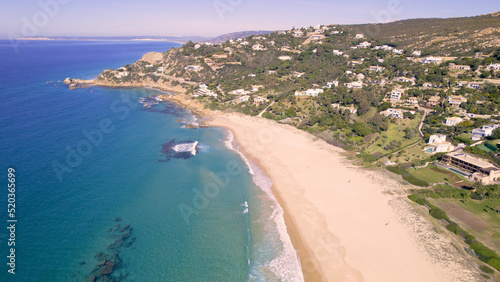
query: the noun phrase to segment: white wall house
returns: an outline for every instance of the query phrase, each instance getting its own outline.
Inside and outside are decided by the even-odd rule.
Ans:
[[[458,117],[448,117],[450,118],[446,118],[445,123],[445,125],[450,126],[455,126],[462,122],[463,120],[462,118]]]

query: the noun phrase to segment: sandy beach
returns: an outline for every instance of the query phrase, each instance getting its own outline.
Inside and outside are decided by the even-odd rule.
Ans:
[[[464,252],[463,246],[448,233],[434,226],[424,217],[425,212],[410,204],[404,194],[403,187],[398,181],[378,172],[371,171],[354,166],[341,154],[342,150],[295,128],[262,118],[235,114],[227,115],[211,115],[208,122],[211,126],[221,126],[231,130],[241,147],[240,151],[265,171],[273,181],[273,191],[284,209],[286,225],[294,246],[298,252],[306,281],[478,281],[478,264]]]

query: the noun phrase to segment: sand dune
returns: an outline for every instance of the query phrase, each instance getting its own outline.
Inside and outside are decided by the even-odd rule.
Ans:
[[[458,247],[452,245],[450,234],[433,232],[434,227],[409,204],[402,193],[402,187],[398,182],[378,173],[353,166],[341,154],[341,150],[300,130],[262,118],[239,115],[214,115],[208,124],[225,127],[232,130],[244,154],[266,171],[273,181],[273,190],[285,210],[287,227],[295,248],[299,251],[305,279],[311,281],[471,281],[478,280],[477,264]]]

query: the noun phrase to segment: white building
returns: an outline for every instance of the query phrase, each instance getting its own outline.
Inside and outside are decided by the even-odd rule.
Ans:
[[[369,71],[373,71],[378,72],[385,70],[385,68],[380,66],[370,66]]]
[[[190,66],[186,66],[185,69],[188,70],[192,70],[197,71],[201,69],[201,66],[199,65],[188,65]]]
[[[362,34],[356,34],[355,37],[357,39],[363,39],[364,37],[364,35]]]
[[[337,50],[333,50],[333,54],[336,55],[340,56],[343,55],[344,52]]]
[[[496,71],[500,70],[500,63],[496,63],[496,64],[491,63],[487,68],[487,69],[492,70],[498,70]]]
[[[403,90],[401,89],[395,89],[391,92],[390,96],[390,100],[398,101],[401,100],[401,97],[403,93]]]
[[[260,44],[256,44],[252,46],[252,49],[256,51],[263,51],[264,49],[264,47]]]
[[[449,152],[454,150],[455,148],[452,143],[446,141],[446,135],[431,135],[429,139],[428,145],[425,150],[425,151],[433,153],[445,152]]]
[[[445,125],[450,126],[455,126],[464,121],[463,120],[463,119],[459,117],[448,117],[450,118],[446,118],[445,123]]]
[[[332,88],[332,86],[338,87],[339,83],[337,80],[335,80],[331,82],[327,82],[326,87],[327,88]]]
[[[443,61],[441,60],[443,59],[435,57],[431,56],[425,58],[421,61],[425,64],[439,64]]]
[[[320,95],[319,94],[324,92],[324,90],[322,89],[309,89],[305,91],[297,91],[295,92],[295,96],[312,96],[316,97]]]
[[[290,56],[281,56],[279,57],[278,58],[278,59],[283,61],[290,60],[293,58]]]
[[[412,55],[415,56],[421,56],[421,51],[416,50],[412,52]]]
[[[205,84],[201,84],[199,87],[198,94],[204,96],[218,97],[217,96],[217,94],[212,90],[208,89],[208,86]]]
[[[479,139],[485,137],[491,136],[494,130],[500,127],[499,123],[494,125],[486,125],[481,127],[481,128],[474,129],[473,128],[472,133],[476,139]]]
[[[357,82],[346,83],[345,85],[347,88],[360,89],[363,87],[363,83],[361,82],[355,81]]]
[[[371,46],[371,42],[365,41],[361,43],[357,46],[360,48],[366,48]]]
[[[404,52],[404,50],[400,49],[393,49],[392,52],[397,55],[402,55]]]
[[[245,102],[249,100],[250,96],[246,95],[244,96],[242,96],[239,98],[240,102]]]

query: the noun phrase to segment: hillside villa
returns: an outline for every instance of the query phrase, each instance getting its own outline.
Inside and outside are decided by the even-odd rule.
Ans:
[[[485,184],[490,184],[496,181],[500,176],[500,169],[492,164],[486,161],[461,152],[452,152],[444,155],[441,161],[443,163],[457,167],[470,173],[469,178],[474,181],[479,181]]]
[[[449,152],[454,150],[455,149],[454,145],[450,142],[446,142],[446,135],[431,135],[429,139],[428,145],[425,149],[426,152],[432,153]]]

